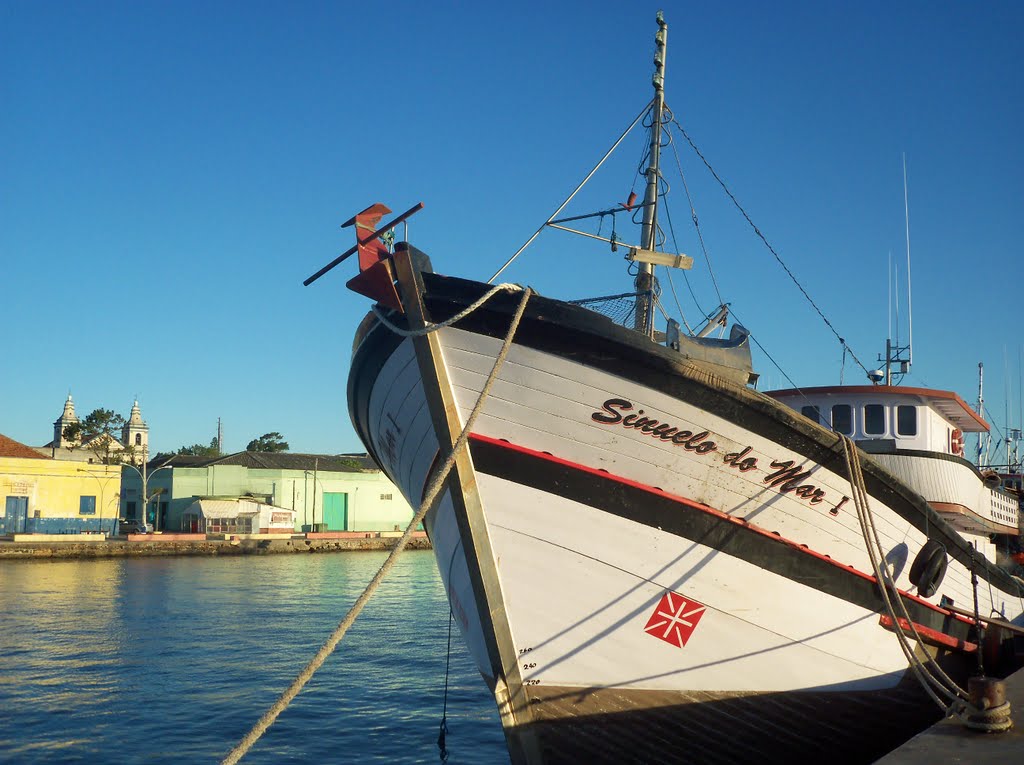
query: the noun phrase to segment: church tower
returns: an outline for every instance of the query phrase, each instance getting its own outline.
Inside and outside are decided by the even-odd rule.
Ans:
[[[63,435],[64,429],[69,425],[79,423],[79,418],[76,416],[72,397],[70,392],[65,403],[62,415],[54,423],[54,435],[52,443],[53,447],[58,449],[67,447],[78,443],[69,441]]]
[[[134,448],[136,459],[144,462],[148,460],[148,425],[143,421],[137,399],[136,399],[131,410],[130,416],[122,429],[122,443],[126,449]]]

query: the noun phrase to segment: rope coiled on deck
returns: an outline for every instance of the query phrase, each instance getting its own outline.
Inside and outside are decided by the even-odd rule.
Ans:
[[[245,755],[303,688],[334,650],[405,548],[415,529],[420,524],[438,496],[461,450],[465,448],[471,431],[510,348],[528,301],[533,292],[528,286],[523,293],[498,356],[464,427],[446,460],[435,473],[420,507],[380,569],[318,652],[281,696],[222,761],[222,765],[234,765]],[[477,303],[481,303],[501,289],[507,289],[509,285],[499,285]],[[441,325],[430,325],[435,329]]]

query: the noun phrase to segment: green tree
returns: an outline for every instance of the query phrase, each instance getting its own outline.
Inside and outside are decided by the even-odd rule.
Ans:
[[[289,450],[289,444],[283,440],[282,434],[276,432],[269,432],[249,442],[246,448],[247,451],[262,452],[284,452]]]
[[[218,456],[220,453],[218,442],[215,436],[207,447],[200,444],[194,444],[190,446],[184,446],[178,449],[176,455],[207,456]]]
[[[71,452],[81,445],[82,427],[81,422],[76,422],[65,426],[62,432],[62,437],[70,443],[65,447]]]
[[[120,463],[127,456],[130,461],[134,461],[136,451],[132,445],[122,450],[114,448],[114,443],[118,443],[120,432],[126,421],[124,417],[108,409],[99,408],[89,413],[80,423],[74,423],[65,427],[63,434],[66,439],[83,445],[95,454],[96,458],[104,464]]]

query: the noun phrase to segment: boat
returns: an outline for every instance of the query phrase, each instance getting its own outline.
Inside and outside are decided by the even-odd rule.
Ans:
[[[823,756],[834,762],[870,762],[948,713],[962,711],[967,678],[980,670],[996,676],[1012,661],[1012,630],[1022,622],[1024,583],[994,563],[992,534],[1017,535],[1016,500],[963,457],[963,435],[989,427],[956,393],[891,384],[758,391],[747,330],[735,323],[726,337],[711,337],[725,310],[700,331],[655,330],[655,268],[690,266],[684,255],[659,251],[657,226],[667,24],[658,13],[653,99],[642,115],[651,131],[644,197],[614,207],[642,217],[637,247],[614,235],[603,240],[626,252],[637,275],[634,292],[604,297],[631,305],[625,320],[602,315],[594,301],[552,298],[514,285],[492,284],[436,273],[445,256],[382,238],[422,205],[382,225],[389,208],[375,203],[353,217],[357,245],[308,279],[308,284],[355,252],[360,270],[348,286],[376,302],[355,333],[347,393],[351,421],[370,455],[424,518],[454,620],[498,706],[512,763],[801,761]]]

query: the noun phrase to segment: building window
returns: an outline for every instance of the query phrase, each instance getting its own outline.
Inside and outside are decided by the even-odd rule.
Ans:
[[[912,406],[901,405],[897,407],[897,434],[903,436],[913,436],[917,435],[917,424],[916,407]]]
[[[136,508],[138,504],[134,501],[127,501],[126,504],[125,519],[137,519]]]
[[[831,412],[831,420],[832,428],[837,432],[846,435],[853,435],[852,410],[850,404],[840,404],[832,407]]]
[[[820,424],[821,422],[820,410],[818,406],[804,406],[801,410],[801,414],[816,423]]]
[[[96,496],[80,496],[80,504],[79,515],[94,515],[96,511]]]
[[[142,444],[142,434],[140,433],[136,433],[135,436],[135,445],[137,446],[141,446]]]
[[[381,494],[380,496],[380,500],[388,501],[392,501],[393,496],[390,492],[386,494]]]
[[[864,406],[864,431],[866,435],[881,435],[885,433],[885,413],[884,406],[880,404],[869,404]]]
[[[243,534],[253,533],[253,522],[254,518],[251,516],[239,516],[234,518],[226,517],[206,519],[206,529],[206,533]]]

